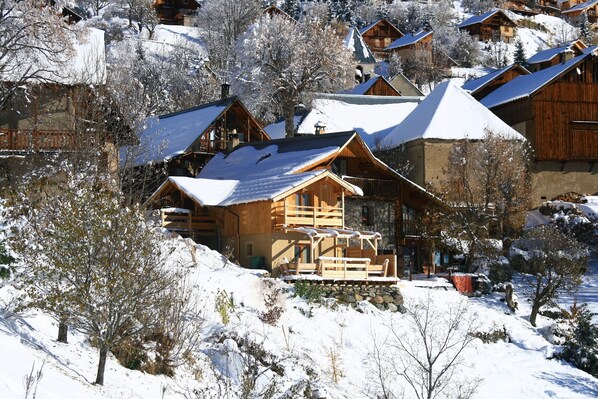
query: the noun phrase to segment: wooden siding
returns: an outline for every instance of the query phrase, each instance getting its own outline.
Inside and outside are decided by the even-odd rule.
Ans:
[[[400,96],[401,94],[389,83],[383,79],[379,79],[363,94],[368,95],[391,96]]]
[[[378,21],[378,23],[366,32],[363,33],[362,36],[365,42],[376,57],[386,58],[386,55],[383,50],[393,42],[404,35],[388,21],[383,19],[383,20]]]
[[[471,95],[479,101],[493,91],[517,77],[522,75],[525,73],[519,68],[514,68],[504,73],[499,77],[495,79],[490,82],[485,86],[479,90]]]

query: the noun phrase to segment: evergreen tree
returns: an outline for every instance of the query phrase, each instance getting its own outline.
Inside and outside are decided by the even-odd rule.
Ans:
[[[518,40],[515,44],[515,51],[513,56],[514,60],[514,62],[520,65],[524,66],[527,64],[525,52],[522,41]]]
[[[582,304],[572,312],[573,320],[573,332],[571,337],[565,342],[563,352],[557,357],[569,362],[576,367],[591,374],[595,377],[598,377],[598,325],[592,323],[592,314],[587,308],[587,304]]]
[[[579,25],[580,33],[580,39],[589,45],[592,43],[593,39],[593,35],[591,29],[591,25],[586,14],[582,13],[580,19],[580,27]]]

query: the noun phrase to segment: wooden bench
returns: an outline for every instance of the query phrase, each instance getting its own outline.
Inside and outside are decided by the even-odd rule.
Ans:
[[[338,279],[367,279],[368,273],[368,269],[370,262],[370,258],[355,258],[333,257],[319,257],[317,263],[319,266],[320,273],[323,278]]]
[[[319,271],[317,263],[308,263],[294,262],[288,263],[284,262],[280,264],[283,274],[288,275],[313,274],[317,274]]]

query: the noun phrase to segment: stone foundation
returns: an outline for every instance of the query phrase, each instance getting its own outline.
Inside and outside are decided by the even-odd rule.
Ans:
[[[402,294],[397,286],[354,284],[337,283],[333,284],[320,285],[323,298],[332,298],[336,299],[337,303],[356,307],[357,302],[368,301],[380,310],[388,310],[393,312],[402,311],[404,302]]]

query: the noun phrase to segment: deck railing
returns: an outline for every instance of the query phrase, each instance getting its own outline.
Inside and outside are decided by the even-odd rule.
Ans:
[[[277,226],[293,226],[322,227],[344,227],[344,217],[343,208],[330,207],[297,206],[293,205],[286,205],[275,208],[274,212]]]
[[[169,211],[161,210],[160,214],[161,218],[161,226],[172,231],[181,231],[192,232],[196,234],[213,234],[216,229],[216,223],[214,219],[207,215],[199,215],[185,212]]]
[[[45,150],[49,151],[70,150],[76,148],[77,142],[75,134],[71,131],[59,130],[39,130],[17,129],[0,129],[0,151],[36,151]]]

